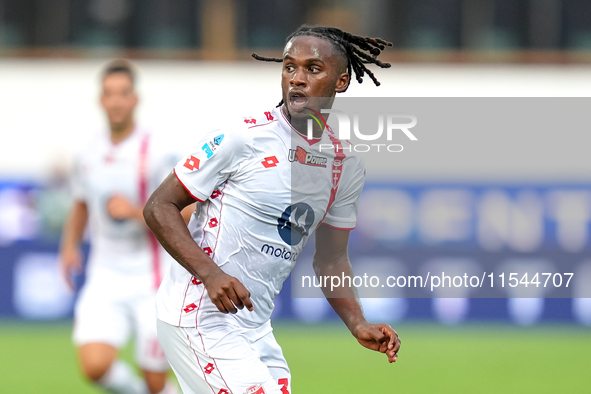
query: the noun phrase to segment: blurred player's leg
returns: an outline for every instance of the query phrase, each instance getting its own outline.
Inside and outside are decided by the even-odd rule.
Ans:
[[[142,379],[137,376],[128,364],[120,360],[114,360],[110,365],[108,370],[97,380],[94,381],[100,386],[109,392],[116,394],[144,394],[148,392],[146,384]]]
[[[174,394],[178,392],[174,384],[167,383],[167,372],[170,368],[163,350],[158,339],[157,333],[155,313],[155,294],[153,295],[145,295],[130,299],[127,302],[128,309],[134,320],[136,336],[135,356],[137,363],[142,370],[144,378],[151,394]]]
[[[82,290],[76,306],[73,339],[77,346],[82,369],[86,377],[109,392],[119,394],[144,394],[148,393],[146,384],[141,378],[137,376],[130,366],[121,360],[117,360],[118,349],[126,343],[129,336],[131,323],[121,301],[114,296],[109,297],[113,292],[108,292],[94,282],[89,281]],[[102,324],[109,321],[109,325]]]

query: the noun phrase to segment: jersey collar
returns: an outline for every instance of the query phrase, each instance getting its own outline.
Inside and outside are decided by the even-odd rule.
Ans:
[[[275,109],[279,116],[279,121],[286,132],[297,135],[300,138],[305,141],[311,146],[321,141],[324,136],[324,131],[321,138],[308,139],[305,135],[303,135],[291,126],[291,124],[284,114],[280,106]]]

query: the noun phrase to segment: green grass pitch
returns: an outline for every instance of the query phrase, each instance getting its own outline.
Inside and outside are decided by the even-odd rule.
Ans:
[[[282,347],[292,371],[293,385],[292,390],[295,394],[340,393],[591,393],[591,329],[577,326],[546,325],[526,328],[503,325],[477,324],[449,327],[426,323],[407,323],[394,325],[403,341],[399,359],[395,364],[388,364],[386,357],[362,348],[341,324],[307,325],[283,323],[275,325],[275,335]],[[0,393],[29,394],[100,393],[80,377],[70,336],[70,323],[19,323],[11,321],[0,321]],[[123,350],[123,358],[131,359],[131,348]]]

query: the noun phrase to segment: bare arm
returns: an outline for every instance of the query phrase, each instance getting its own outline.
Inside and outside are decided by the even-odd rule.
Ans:
[[[343,286],[333,291],[323,288],[328,301],[360,344],[367,348],[386,354],[390,362],[395,362],[400,345],[400,340],[395,330],[386,324],[371,324],[365,319],[357,292],[355,288]],[[349,231],[336,229],[322,225],[316,231],[316,247],[313,262],[313,266],[317,276],[340,276],[344,275],[353,277],[353,271],[348,256]]]
[[[143,211],[143,206],[139,205],[139,206],[134,205],[125,197],[121,195],[114,195],[107,201],[107,212],[113,219],[117,220],[121,220],[132,219],[144,224],[145,222],[142,211]]]
[[[248,310],[252,311],[253,307],[248,290],[235,278],[224,273],[219,267],[197,244],[191,236],[181,212],[186,207],[196,202],[172,172],[151,196],[146,204],[143,212],[146,223],[169,254],[190,273],[201,280],[205,286],[212,301],[221,312],[228,313],[234,313],[246,306]]]
[[[117,220],[133,219],[145,225],[146,223],[143,214],[144,205],[134,206],[129,200],[124,197],[119,195],[115,195],[108,200],[107,207],[107,211],[111,217]],[[186,224],[188,224],[191,216],[195,209],[195,202],[183,209],[181,213]]]
[[[63,276],[70,288],[74,291],[75,287],[72,278],[72,274],[79,274],[82,268],[82,255],[80,249],[80,242],[84,234],[88,218],[88,210],[85,201],[74,201],[69,213],[68,218],[64,227],[60,247],[60,267]]]

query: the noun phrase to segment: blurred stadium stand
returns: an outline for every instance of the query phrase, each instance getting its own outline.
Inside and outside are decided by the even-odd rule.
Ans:
[[[73,153],[89,134],[105,125],[98,103],[98,73],[105,60],[115,57],[135,58],[140,71],[139,89],[142,101],[138,114],[139,121],[177,141],[193,141],[195,135],[212,127],[233,107],[245,112],[280,101],[278,66],[251,61],[250,52],[278,55],[287,35],[303,23],[333,25],[358,34],[381,37],[393,42],[394,48],[383,53],[394,65],[377,73],[383,85],[377,89],[367,82],[349,89],[352,96],[440,97],[453,96],[544,96],[587,97],[591,91],[591,2],[584,0],[319,0],[315,1],[225,0],[0,0],[0,316],[31,318],[63,318],[71,315],[72,296],[66,293],[59,280],[56,265],[57,241],[69,202],[66,176]],[[434,174],[406,167],[403,178],[371,179],[361,207],[366,210],[353,237],[352,254],[362,261],[373,257],[367,247],[377,245],[399,259],[410,258],[417,249],[431,257],[450,254],[448,242],[424,242],[421,224],[431,226],[426,195],[454,189],[480,198],[483,189],[493,188],[511,200],[522,191],[518,183],[535,177],[537,197],[543,200],[542,218],[524,237],[542,234],[539,244],[525,252],[512,244],[520,239],[501,239],[500,252],[483,243],[473,226],[460,233],[453,246],[474,260],[491,253],[504,253],[501,258],[524,257],[522,253],[545,254],[556,263],[563,257],[583,262],[591,250],[589,225],[586,221],[572,238],[558,239],[552,209],[546,202],[549,194],[562,192],[563,178],[575,185],[580,204],[564,214],[586,219],[591,211],[591,171],[585,174],[586,162],[573,167],[564,166],[550,178],[543,170],[500,170],[474,183],[474,176],[462,178],[464,164],[451,162],[443,173]],[[370,317],[388,311],[390,319],[437,319],[451,324],[470,319],[510,319],[524,325],[544,320],[591,323],[591,307],[588,302],[565,299],[472,299],[403,299],[375,300],[363,301]],[[290,281],[277,301],[277,318],[320,319],[335,318],[323,300],[290,298]],[[381,208],[374,203],[376,190],[393,194],[396,204]],[[452,210],[462,203],[451,197],[448,209]],[[470,224],[481,218],[471,209]],[[478,175],[478,163],[474,163],[473,173]],[[416,176],[420,183],[408,183]]]
[[[591,4],[584,0],[378,0],[319,0],[315,1],[229,0],[1,0],[0,5],[0,54],[6,56],[68,56],[83,57],[115,53],[120,56],[145,58],[236,59],[248,57],[252,49],[276,49],[282,47],[285,37],[302,23],[324,24],[338,26],[354,33],[383,37],[392,41],[396,50],[385,55],[391,60],[399,61],[544,62],[589,62],[591,46]]]

